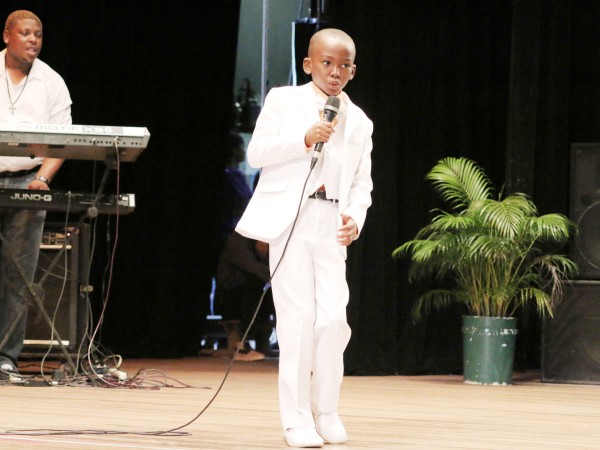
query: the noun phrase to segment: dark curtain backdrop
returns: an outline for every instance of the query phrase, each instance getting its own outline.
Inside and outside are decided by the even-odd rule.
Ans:
[[[430,210],[438,205],[431,189],[423,180],[425,173],[442,157],[452,155],[469,156],[483,165],[494,180],[503,176],[506,141],[512,11],[509,2],[409,1],[382,3],[374,9],[359,1],[351,1],[336,9],[339,27],[347,30],[357,42],[357,75],[348,90],[357,103],[362,105],[375,124],[373,161],[374,199],[363,238],[366,251],[360,255],[362,262],[352,261],[351,285],[360,280],[360,292],[353,287],[350,310],[351,324],[355,332],[347,354],[347,371],[353,374],[363,374],[455,372],[461,370],[460,310],[432,316],[418,324],[413,324],[408,311],[423,287],[408,285],[406,281],[406,261],[391,260],[391,251],[403,241],[411,238],[428,219]],[[364,267],[373,268],[366,282]]]
[[[239,0],[212,2],[78,1],[59,0],[55,1],[3,1],[0,5],[1,21],[14,9],[30,9],[40,16],[44,24],[44,46],[40,57],[64,77],[73,99],[73,123],[147,127],[151,134],[149,145],[135,163],[123,163],[119,172],[120,192],[136,193],[136,209],[133,214],[121,217],[118,229],[114,218],[101,217],[98,222],[92,276],[94,287],[92,298],[97,315],[104,296],[102,281],[112,280],[100,342],[116,353],[126,356],[178,357],[197,353],[202,335],[202,318],[209,301],[218,230],[218,199],[225,159],[223,148],[232,118],[233,90],[239,16]],[[52,187],[88,192],[96,189],[105,164],[68,160]],[[117,244],[114,272],[103,273],[116,238]],[[114,193],[117,189],[117,173],[115,169],[110,175],[104,192]]]
[[[395,2],[365,2],[361,0],[330,0],[330,24],[348,31],[357,40],[357,74],[347,91],[375,122],[373,163],[374,201],[361,239],[350,248],[348,265],[351,299],[348,314],[353,334],[346,356],[347,374],[364,375],[458,373],[462,369],[460,309],[437,314],[415,325],[409,316],[413,301],[425,287],[408,285],[406,261],[390,259],[394,248],[414,235],[430,218],[430,210],[440,205],[423,177],[436,161],[445,156],[468,156],[479,162],[499,188],[527,192],[543,212],[568,213],[570,142],[600,141],[599,29],[600,4],[591,1],[541,0],[403,0]],[[41,57],[65,77],[74,100],[74,122],[84,124],[147,126],[152,134],[150,144],[136,163],[121,166],[120,190],[137,194],[136,212],[120,219],[117,237],[115,220],[100,219],[94,276],[106,279],[103,269],[108,252],[107,234],[118,242],[113,281],[101,342],[125,357],[180,357],[197,351],[216,248],[218,193],[224,161],[218,150],[230,125],[239,1],[162,3],[156,8],[143,1],[109,1],[85,2],[65,1],[4,1],[0,7],[3,17],[17,7],[37,11],[45,23],[45,47]],[[56,185],[86,192],[95,187],[104,169],[101,163],[69,161],[62,171]],[[522,317],[517,362],[519,368],[535,367],[539,362],[539,325],[534,317]],[[111,173],[108,188],[116,190],[117,173]],[[93,302],[100,303],[102,287],[97,284]]]
[[[556,212],[568,214],[570,142],[598,141],[598,64],[600,51],[598,29],[600,6],[594,2],[527,0],[500,1],[488,0],[410,0],[372,3],[350,0],[335,3],[333,26],[345,29],[356,39],[358,74],[347,90],[374,120],[374,201],[360,247],[352,249],[349,273],[352,295],[349,315],[354,334],[345,359],[348,374],[389,374],[460,373],[462,366],[461,314],[466,311],[455,309],[433,315],[414,325],[409,312],[416,297],[427,287],[407,284],[407,262],[391,260],[390,253],[399,244],[411,238],[431,217],[429,212],[440,205],[423,177],[436,161],[445,156],[467,156],[478,162],[501,190],[525,192],[533,198],[541,213]],[[516,368],[523,370],[540,367],[541,326],[536,315],[524,310],[519,315]]]

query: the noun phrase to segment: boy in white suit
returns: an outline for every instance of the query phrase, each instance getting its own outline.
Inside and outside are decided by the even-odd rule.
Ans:
[[[311,75],[312,82],[302,86],[274,88],[268,93],[248,148],[248,161],[252,167],[263,168],[253,197],[236,229],[242,235],[269,243],[273,293],[277,320],[277,334],[280,352],[279,371],[279,399],[284,438],[290,447],[321,447],[324,442],[335,444],[347,441],[347,434],[338,414],[339,393],[343,377],[343,353],[351,335],[345,314],[349,295],[345,274],[346,247],[359,237],[371,200],[372,181],[371,177],[372,123],[360,108],[353,104],[343,89],[356,73],[354,41],[344,32],[336,29],[322,29],[312,36],[303,66],[305,72]],[[328,96],[336,96],[341,100],[339,112],[331,124],[319,118]],[[314,170],[310,170],[316,143],[325,143]]]

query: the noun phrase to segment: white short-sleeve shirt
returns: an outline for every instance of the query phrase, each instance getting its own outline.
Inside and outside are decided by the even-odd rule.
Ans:
[[[5,61],[6,48],[0,54],[0,123],[13,124],[17,123],[64,124],[68,125],[72,123],[71,108],[72,103],[68,89],[62,77],[49,66],[38,58],[35,59],[27,78],[22,80],[18,85],[13,85],[6,72]],[[12,156],[0,156],[0,171],[16,171],[30,169],[40,164],[44,158],[35,158]],[[11,100],[13,104],[14,110],[11,109]]]

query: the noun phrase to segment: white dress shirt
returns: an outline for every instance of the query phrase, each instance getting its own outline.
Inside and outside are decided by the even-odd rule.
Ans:
[[[312,189],[308,189],[310,194],[324,185],[329,199],[339,199],[339,186],[341,169],[343,162],[344,136],[346,104],[343,100],[340,103],[339,111],[334,120],[334,132],[329,141],[323,145],[322,151],[322,155],[315,167],[314,172],[314,178],[311,182]],[[325,102],[325,98],[317,93],[316,100],[319,112],[323,111]]]

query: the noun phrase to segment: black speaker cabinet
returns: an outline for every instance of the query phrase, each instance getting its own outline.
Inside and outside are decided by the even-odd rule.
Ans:
[[[578,234],[571,240],[570,251],[570,257],[578,264],[579,270],[577,278],[584,280],[600,280],[600,143],[573,143],[571,147],[570,201],[570,218],[578,225]]]
[[[83,338],[86,313],[84,300],[79,293],[79,281],[81,242],[81,236],[79,232],[68,228],[67,234],[64,225],[46,225],[43,236],[35,279],[35,283],[42,287],[43,293],[41,297],[44,309],[48,315],[66,350],[70,354],[77,354]],[[52,328],[43,314],[38,304],[34,301],[29,308],[26,332],[22,356],[30,356],[45,354],[50,350],[50,355],[58,355],[63,354],[57,336],[52,334]],[[67,240],[67,245],[62,248]]]
[[[542,344],[542,382],[593,384],[600,384],[600,281],[581,281],[575,280],[565,288],[563,299],[557,306],[554,318],[546,318],[543,323]]]

